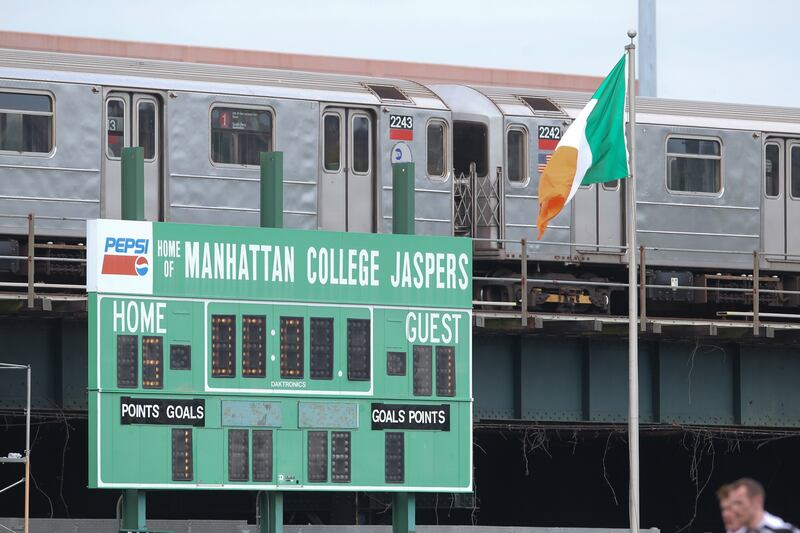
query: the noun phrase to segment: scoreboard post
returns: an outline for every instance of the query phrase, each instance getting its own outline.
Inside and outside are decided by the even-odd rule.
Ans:
[[[303,491],[472,492],[471,240],[423,236],[348,233],[95,219],[88,223],[89,359],[89,487],[129,490],[168,489],[202,490]]]

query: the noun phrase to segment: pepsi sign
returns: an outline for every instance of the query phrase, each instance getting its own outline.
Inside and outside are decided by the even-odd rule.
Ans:
[[[89,273],[89,287],[96,286],[98,291],[140,294],[150,294],[152,290],[153,266],[152,224],[147,222],[112,220],[89,221],[87,232],[90,256],[97,259],[90,264]]]
[[[105,246],[102,269],[102,274],[112,275],[145,276],[149,270],[149,262],[145,256],[150,246],[150,239],[136,239],[128,237],[107,237],[105,241]]]

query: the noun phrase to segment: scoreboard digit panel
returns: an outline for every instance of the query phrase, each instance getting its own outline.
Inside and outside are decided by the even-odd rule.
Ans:
[[[468,271],[471,247],[459,240],[343,234],[187,226],[149,222],[150,242],[140,247],[153,277],[147,290],[105,289],[95,279],[90,290],[90,487],[123,488],[282,490],[471,491],[471,285],[458,285],[459,260]],[[95,277],[99,279],[106,245],[114,232],[140,227],[114,222],[104,234],[99,220],[90,252],[97,263]],[[214,278],[243,273],[244,265],[232,270],[212,263],[215,252],[227,259],[263,261],[238,282]],[[414,280],[415,264],[429,275],[426,283]],[[205,269],[205,243],[210,251],[211,270]],[[197,271],[190,263],[198,253]],[[171,268],[175,283],[164,274]]]

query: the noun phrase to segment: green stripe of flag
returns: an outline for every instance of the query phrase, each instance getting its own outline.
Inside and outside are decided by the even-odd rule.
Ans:
[[[606,182],[628,177],[627,150],[625,136],[625,118],[624,114],[626,86],[626,55],[623,56],[592,97],[597,103],[587,118],[585,133],[592,155],[592,164],[587,171],[581,183],[583,185]]]

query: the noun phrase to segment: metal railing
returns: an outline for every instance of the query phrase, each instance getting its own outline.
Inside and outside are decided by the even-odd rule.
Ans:
[[[750,319],[747,323],[752,325],[754,335],[758,335],[765,318],[797,319],[800,329],[800,313],[764,313],[761,309],[762,295],[775,295],[782,298],[793,296],[800,298],[800,290],[761,287],[763,283],[774,282],[775,277],[761,277],[762,260],[800,263],[800,254],[783,254],[770,252],[722,250],[640,246],[638,250],[639,281],[635,289],[639,292],[639,319],[641,331],[645,331],[648,323],[647,289],[715,293],[744,293],[750,295],[750,311],[724,311],[718,314],[736,324],[742,324],[744,319]],[[492,237],[472,237],[473,242],[491,242],[502,248],[509,244],[519,245],[519,275],[505,276],[473,275],[472,280],[485,285],[498,284],[519,284],[519,299],[473,300],[473,306],[480,308],[499,308],[504,316],[519,316],[521,326],[527,326],[533,313],[529,310],[530,289],[554,287],[628,289],[628,283],[608,280],[553,279],[539,276],[530,277],[528,269],[531,259],[539,261],[565,262],[557,257],[542,257],[542,249],[556,247],[578,249],[581,255],[610,250],[619,255],[621,267],[627,254],[627,245],[536,241],[536,254],[531,254],[531,243],[526,239],[515,240]],[[50,300],[84,300],[86,296],[86,282],[82,283],[52,283],[36,280],[36,263],[86,264],[85,245],[36,243],[35,226],[36,219],[80,220],[30,215],[4,215],[4,217],[27,219],[27,253],[16,255],[0,255],[0,261],[20,261],[26,264],[24,281],[0,280],[0,289],[12,289],[3,293],[2,298],[26,300],[29,308],[33,308],[37,299]],[[653,252],[672,253],[694,253],[725,257],[733,256],[748,257],[752,267],[734,280],[750,287],[648,284],[646,277],[648,254]],[[37,250],[55,250],[81,253],[84,257],[52,257],[37,255]],[[735,266],[719,264],[720,270],[733,270]]]
[[[23,261],[26,265],[26,282],[0,280],[0,288],[18,289],[23,287],[27,291],[23,294],[4,294],[5,299],[11,298],[26,299],[28,308],[33,308],[37,297],[37,289],[44,292],[39,292],[38,297],[56,298],[62,300],[70,298],[63,294],[53,295],[48,292],[54,290],[79,292],[74,296],[78,299],[85,299],[86,284],[49,283],[36,281],[36,263],[86,263],[85,246],[64,244],[36,244],[35,223],[36,218],[55,220],[83,220],[76,218],[36,216],[30,214],[26,215],[3,215],[7,218],[22,218],[27,219],[27,255],[0,255],[0,260]],[[82,252],[84,257],[48,257],[36,255],[36,249],[54,249],[66,251]]]
[[[780,288],[763,288],[761,284],[773,282],[775,277],[761,277],[761,261],[800,262],[800,254],[789,254],[769,252],[678,248],[666,247],[638,246],[639,279],[635,288],[639,293],[639,315],[640,329],[646,332],[648,323],[655,319],[647,316],[647,289],[662,289],[674,292],[683,291],[713,293],[744,293],[750,295],[750,311],[720,311],[716,313],[717,317],[729,318],[748,318],[754,335],[759,335],[765,318],[798,319],[797,329],[800,329],[800,307],[797,313],[765,313],[760,310],[762,295],[775,295],[783,297],[795,296],[800,297],[800,290]],[[679,285],[648,283],[646,278],[648,252],[693,253],[712,255],[750,257],[751,269],[734,279],[751,287]],[[628,283],[609,281],[570,280],[543,278],[531,278],[528,274],[528,262],[532,259],[527,239],[487,239],[473,238],[474,241],[489,240],[520,245],[519,264],[520,277],[473,276],[473,282],[519,283],[520,289],[519,301],[473,300],[473,307],[498,307],[503,309],[498,314],[519,315],[521,326],[527,327],[530,317],[537,314],[529,311],[528,306],[531,287],[602,287],[622,289],[629,289]],[[625,245],[571,243],[567,242],[536,241],[536,247],[560,247],[606,249],[619,250],[621,267],[628,250]],[[734,265],[721,264],[716,267],[722,270],[742,270]],[[730,324],[743,324],[742,320],[729,320]],[[547,261],[549,258],[535,257],[536,261]],[[591,254],[595,250],[585,250],[580,253]],[[550,261],[559,262],[564,261],[553,257]]]
[[[500,193],[500,182],[502,177],[499,173],[494,179],[490,175],[478,176],[475,162],[469,164],[469,172],[457,175],[454,179],[454,202],[453,207],[454,229],[455,234],[459,236],[478,237],[482,235],[499,235],[502,226],[501,215],[502,199]],[[491,238],[481,240],[497,246],[501,239]]]

